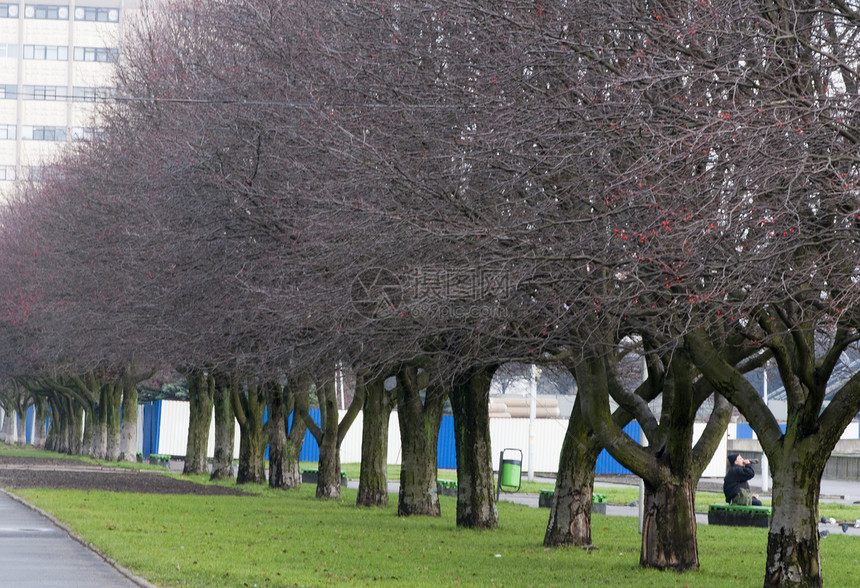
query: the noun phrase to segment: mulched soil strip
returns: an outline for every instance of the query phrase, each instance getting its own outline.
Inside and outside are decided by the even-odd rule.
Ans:
[[[23,488],[73,489],[137,493],[203,495],[254,496],[235,488],[197,484],[188,480],[176,479],[158,471],[148,470],[121,469],[90,464],[71,459],[41,458],[22,458],[6,456],[0,456],[0,487]]]

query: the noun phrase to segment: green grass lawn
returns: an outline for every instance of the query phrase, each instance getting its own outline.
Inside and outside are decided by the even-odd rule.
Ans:
[[[317,501],[312,484],[285,493],[262,486],[244,486],[257,495],[243,497],[175,496],[37,489],[16,490],[16,494],[54,515],[107,555],[158,586],[319,586],[331,585],[470,586],[610,586],[692,587],[760,586],[763,579],[767,529],[700,525],[698,531],[701,570],[681,575],[638,568],[640,541],[635,517],[592,516],[594,551],[573,548],[545,549],[542,542],[550,510],[532,508],[503,501],[498,505],[500,528],[482,532],[457,528],[455,522],[456,499],[441,496],[442,518],[396,517],[396,500],[387,508],[356,508],[356,490],[344,489],[340,501]],[[825,583],[832,586],[853,585],[860,570],[860,539],[835,532],[821,542]],[[597,488],[614,503],[627,504],[638,497],[638,488]],[[822,504],[822,514],[852,521],[858,507],[844,507],[839,516],[827,514],[831,505]],[[698,493],[697,510],[706,512],[708,500],[722,501],[720,496]]]
[[[113,559],[160,586],[291,586],[348,585],[573,586],[761,586],[767,537],[766,529],[699,526],[700,571],[681,575],[639,569],[639,537],[636,518],[593,515],[593,539],[599,549],[589,552],[578,549],[546,549],[541,545],[549,511],[502,502],[499,506],[500,529],[480,532],[455,528],[455,499],[441,496],[442,518],[397,518],[393,506],[384,509],[355,507],[355,490],[345,490],[340,501],[320,501],[313,497],[314,489],[308,485],[291,492],[262,491],[259,496],[241,497],[166,496],[32,489],[16,491],[21,497],[53,514]],[[832,535],[821,542],[825,575],[828,585],[852,585],[860,566],[857,537]]]

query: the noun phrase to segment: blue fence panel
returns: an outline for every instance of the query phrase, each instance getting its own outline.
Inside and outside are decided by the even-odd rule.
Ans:
[[[752,429],[750,425],[746,423],[738,423],[736,426],[736,439],[753,439],[753,433]]]
[[[26,414],[25,431],[25,441],[28,445],[32,443],[33,435],[33,430],[35,415],[35,409],[34,405],[30,405],[27,410]]]
[[[632,472],[623,466],[616,460],[604,449],[600,453],[597,460],[595,471],[598,474],[631,474]],[[624,431],[635,441],[640,442],[641,436],[641,428],[638,422],[633,421],[624,427]]]
[[[443,415],[438,436],[437,447],[437,467],[445,469],[456,469],[457,463],[456,448],[454,430],[454,422],[453,415]]]
[[[319,461],[319,447],[316,440],[310,432],[307,430],[305,436],[300,454],[300,461],[317,462]],[[312,419],[317,425],[321,425],[320,409],[312,408],[308,410]],[[290,417],[290,424],[292,421],[292,414]]]
[[[145,458],[152,454],[158,454],[160,430],[161,400],[143,404],[143,432],[142,453]]]

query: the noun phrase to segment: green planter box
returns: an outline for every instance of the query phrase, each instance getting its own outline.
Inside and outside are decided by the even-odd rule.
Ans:
[[[457,491],[458,487],[456,481],[440,480],[437,483],[437,492],[439,495],[446,496],[457,497]]]
[[[311,484],[318,484],[318,470],[313,470],[302,470],[302,483]],[[346,488],[348,480],[346,474],[342,472],[341,475],[341,486]]]
[[[158,465],[166,468],[169,467],[170,457],[169,455],[149,454],[149,463],[152,465]]]
[[[592,513],[602,514],[606,514],[607,500],[607,496],[603,494],[593,494],[592,509]],[[541,490],[539,496],[539,507],[543,507],[547,508],[551,507],[554,495],[554,491],[550,490]]]
[[[761,527],[766,528],[770,525],[771,508],[764,506],[745,506],[726,504],[710,504],[708,512],[708,524],[713,525],[740,526]]]

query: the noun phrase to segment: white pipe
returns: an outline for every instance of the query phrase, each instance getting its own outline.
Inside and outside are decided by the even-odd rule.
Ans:
[[[531,370],[530,397],[529,412],[529,430],[528,453],[528,481],[533,482],[535,481],[534,469],[535,439],[536,399],[537,391],[537,382],[540,373],[538,366],[532,363]]]
[[[762,492],[767,492],[770,486],[769,479],[769,472],[767,455],[762,450],[761,467],[762,474],[761,487]],[[763,374],[763,400],[766,407],[768,404],[768,387],[767,366],[766,362]]]

